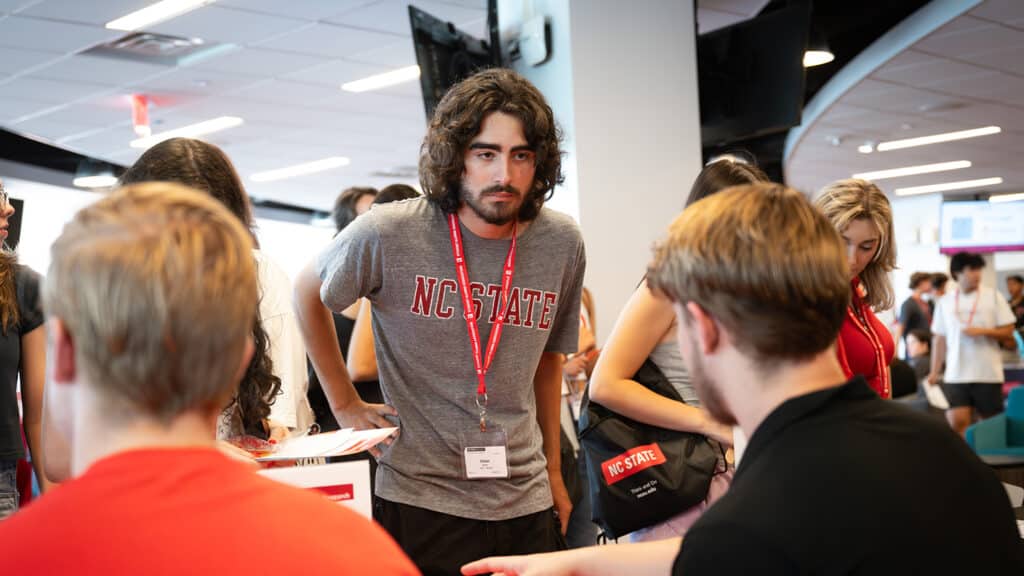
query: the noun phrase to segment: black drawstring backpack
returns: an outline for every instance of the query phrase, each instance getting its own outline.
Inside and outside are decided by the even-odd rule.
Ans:
[[[666,520],[698,504],[706,498],[722,447],[701,434],[670,430],[638,422],[616,413],[590,400],[588,389],[584,396],[579,423],[579,441],[586,458],[593,520],[603,530],[606,537],[615,538]],[[648,358],[634,376],[634,380],[660,395],[682,402],[681,397],[659,368]]]

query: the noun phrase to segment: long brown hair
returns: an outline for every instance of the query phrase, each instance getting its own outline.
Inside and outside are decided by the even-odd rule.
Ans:
[[[198,140],[186,138],[173,138],[159,143],[147,150],[121,177],[121,184],[155,181],[174,182],[203,191],[220,201],[248,229],[254,244],[258,247],[250,200],[234,167],[227,155],[217,146]],[[239,386],[238,394],[224,410],[228,410],[237,404],[239,414],[247,433],[259,436],[267,436],[262,422],[270,415],[270,406],[281,391],[282,381],[274,374],[267,335],[263,329],[258,307],[254,310],[253,333],[255,352]]]
[[[10,327],[14,326],[21,320],[18,308],[15,276],[17,265],[17,258],[15,253],[5,249],[0,249],[0,327],[5,335]]]

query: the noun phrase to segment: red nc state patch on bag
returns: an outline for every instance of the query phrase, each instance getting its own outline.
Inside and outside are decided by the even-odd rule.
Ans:
[[[620,455],[603,462],[601,468],[607,485],[612,485],[641,471],[651,467],[665,463],[666,459],[657,442],[647,445],[637,446]]]

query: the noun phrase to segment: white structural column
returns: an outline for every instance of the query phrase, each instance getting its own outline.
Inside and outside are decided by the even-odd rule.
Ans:
[[[579,217],[588,253],[587,283],[597,302],[599,340],[603,342],[621,308],[644,274],[653,243],[662,237],[669,224],[682,209],[691,184],[701,166],[700,128],[693,2],[682,0],[499,0],[499,21],[504,39],[517,35],[521,22],[532,15],[545,15],[550,21],[553,50],[549,61],[533,68],[518,62],[514,65],[545,93],[566,136],[566,185],[557,190],[551,205]]]

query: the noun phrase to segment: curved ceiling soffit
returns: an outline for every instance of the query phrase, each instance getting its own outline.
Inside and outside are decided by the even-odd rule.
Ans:
[[[984,2],[984,0],[935,0],[911,15],[887,32],[854,58],[828,81],[804,107],[801,124],[789,131],[786,139],[783,158],[783,171],[788,172],[790,158],[810,129],[839,99],[872,73],[934,31]]]

